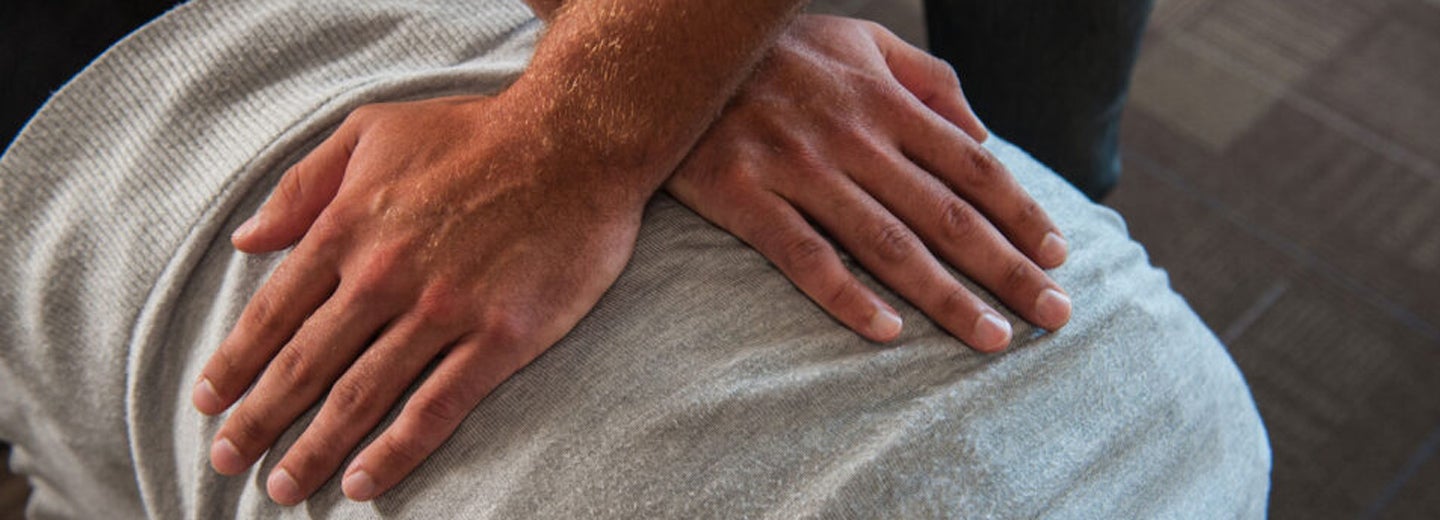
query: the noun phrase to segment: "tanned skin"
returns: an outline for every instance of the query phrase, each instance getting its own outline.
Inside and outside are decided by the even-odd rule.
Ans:
[[[429,364],[436,366],[392,423],[345,468],[342,488],[351,499],[369,500],[397,484],[443,442],[485,395],[572,329],[616,279],[631,254],[645,202],[662,185],[696,211],[755,246],[836,319],[877,342],[897,337],[902,326],[894,309],[857,280],[806,217],[815,220],[880,279],[978,351],[997,351],[1010,342],[1009,324],[944,269],[947,262],[986,286],[1023,317],[1045,328],[1056,329],[1069,320],[1069,300],[1042,270],[1064,262],[1065,242],[1046,215],[982,147],[985,131],[967,105],[952,70],[871,23],[812,16],[791,24],[799,2],[729,1],[532,0],[530,4],[550,24],[528,71],[498,97],[468,96],[361,107],[319,148],[288,171],[259,213],[233,235],[235,246],[250,253],[296,247],[256,295],[195,384],[194,403],[202,413],[220,414],[251,389],[217,434],[210,461],[223,474],[243,473],[313,402],[326,398],[321,411],[268,477],[268,492],[278,503],[297,504],[323,484]]]
[[[647,0],[572,0],[555,12],[526,73],[496,97],[468,96],[358,108],[332,136],[285,174],[269,202],[232,238],[237,248],[252,253],[296,246],[258,292],[197,379],[193,402],[203,414],[223,413],[254,385],[221,426],[210,454],[215,470],[232,475],[246,471],[307,408],[324,397],[322,410],[268,477],[268,493],[280,504],[297,504],[319,488],[429,364],[436,364],[393,422],[344,469],[343,491],[354,500],[368,500],[391,488],[435,450],[487,393],[565,335],[588,312],[619,275],[633,250],[645,203],[675,169],[800,7],[799,0]]]

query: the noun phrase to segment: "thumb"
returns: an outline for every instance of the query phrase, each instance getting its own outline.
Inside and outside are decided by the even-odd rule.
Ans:
[[[339,130],[284,173],[274,191],[258,211],[232,234],[231,241],[236,248],[247,253],[260,253],[274,251],[290,246],[302,237],[337,193],[345,172],[355,141],[352,132],[348,131],[349,125],[342,125]]]
[[[883,28],[876,28],[873,37],[894,77],[902,86],[933,111],[959,128],[978,142],[984,142],[988,136],[988,132],[973,111],[965,98],[958,78],[954,70],[948,63],[913,46]]]

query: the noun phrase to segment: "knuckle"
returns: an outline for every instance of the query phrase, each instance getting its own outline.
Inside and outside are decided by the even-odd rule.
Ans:
[[[389,297],[396,281],[395,276],[399,269],[402,253],[393,247],[378,247],[365,259],[365,263],[353,272],[352,279],[346,298],[348,304],[363,304],[372,303]]]
[[[235,413],[225,423],[223,436],[229,439],[244,456],[252,452],[253,447],[263,444],[268,437],[268,428],[253,415],[249,413]]]
[[[788,165],[790,172],[789,177],[813,178],[822,174],[828,162],[827,156],[821,148],[810,141],[811,137],[800,134],[793,128],[783,126],[783,123],[773,123],[780,126],[766,135],[754,155],[755,160],[751,161],[756,167],[749,168],[743,173],[760,178],[766,177],[758,171],[774,164]]]
[[[960,85],[959,77],[954,68],[946,61],[937,57],[929,56],[932,78],[944,86],[951,88],[958,88]]]
[[[972,295],[964,287],[958,287],[948,290],[940,300],[937,307],[940,315],[947,316],[967,316],[973,313]]]
[[[348,216],[337,215],[342,212],[336,205],[331,205],[315,219],[314,225],[307,229],[301,237],[297,250],[302,248],[309,255],[316,255],[322,258],[334,259],[344,249],[347,237],[353,227],[344,225]]]
[[[462,403],[459,388],[443,392],[438,392],[433,395],[415,398],[411,405],[419,424],[427,431],[447,431],[450,425],[457,424],[469,413],[470,409]]]
[[[991,153],[977,146],[967,148],[966,155],[969,168],[967,179],[972,188],[983,190],[992,188],[999,184],[1005,172],[1003,165]]]
[[[329,255],[340,250],[345,236],[349,229],[343,222],[348,220],[353,222],[349,216],[341,215],[345,211],[337,205],[331,205],[320,214],[309,229],[305,231],[302,240],[307,249]]]
[[[385,279],[394,272],[398,271],[404,258],[413,253],[413,248],[403,242],[398,243],[388,243],[380,244],[370,250],[365,265],[365,273],[370,276]]]
[[[857,30],[863,31],[872,34],[881,34],[888,33],[889,29],[879,23],[870,20],[850,19],[855,26]]]
[[[312,357],[306,354],[304,349],[298,348],[293,344],[282,349],[271,362],[269,370],[272,370],[283,386],[293,389],[307,385],[317,377],[318,368]]]
[[[367,387],[350,381],[341,381],[335,385],[327,399],[325,406],[330,408],[341,420],[352,419],[368,416],[378,408],[372,392],[368,391]]]
[[[851,276],[847,276],[833,285],[824,302],[826,307],[837,310],[854,308],[863,301],[863,291],[858,280]]]
[[[813,189],[814,186],[822,186],[833,181],[828,173],[829,170],[818,156],[808,151],[802,151],[790,156],[789,160],[795,165],[786,172],[782,186],[787,189],[782,191],[792,192],[796,190]]]
[[[737,163],[724,164],[713,158],[702,155],[710,150],[697,150],[696,154],[691,156],[671,180],[671,184],[682,184],[689,183],[694,185],[699,193],[724,193],[729,189],[734,186],[751,182],[752,177],[745,168]]]
[[[345,124],[354,124],[363,125],[375,120],[384,112],[384,104],[375,103],[358,106],[345,119]]]
[[[803,271],[817,269],[825,263],[827,256],[830,252],[830,246],[818,237],[798,234],[779,239],[779,259],[785,268],[793,270]]]
[[[915,240],[909,229],[903,223],[892,221],[876,226],[871,233],[870,241],[874,252],[882,261],[893,263],[901,263],[911,258],[916,248]]]
[[[416,314],[423,327],[430,328],[440,328],[452,326],[460,322],[462,306],[458,297],[453,289],[438,287],[432,287],[421,295],[416,305]]]
[[[1038,220],[1044,213],[1039,203],[1022,194],[1024,201],[1021,205],[1017,218],[1025,222],[1032,222]]]
[[[840,129],[837,131],[842,141],[854,151],[865,155],[872,159],[879,154],[885,147],[882,143],[874,127],[867,125],[847,124],[840,125]],[[898,96],[890,96],[888,91],[883,93],[887,95],[875,99],[896,100]]]
[[[275,291],[262,289],[248,302],[246,310],[242,317],[246,329],[258,333],[274,330],[277,325],[281,310],[284,302],[280,300]]]
[[[959,200],[951,199],[943,203],[940,212],[942,228],[945,237],[955,242],[964,242],[972,239],[980,228],[982,223],[980,216],[973,208]]]
[[[302,483],[311,478],[318,478],[330,470],[342,448],[337,444],[337,440],[332,437],[311,435],[305,440],[305,444],[298,444],[286,452],[283,463],[296,479]]]
[[[849,87],[862,94],[867,99],[905,102],[908,97],[908,91],[899,83],[888,76],[874,76],[864,75],[847,78],[850,83]],[[869,130],[863,125],[852,125],[846,127],[856,130]]]
[[[343,307],[349,309],[357,309],[369,304],[382,300],[384,291],[378,282],[374,282],[362,280],[353,284],[338,297],[338,299]]]
[[[894,113],[904,115],[907,119],[918,120],[930,113],[931,109],[924,105],[933,94],[927,91],[934,90],[928,85],[919,86],[913,90],[898,83],[886,85],[883,91],[878,92],[879,96],[873,96],[874,101],[880,104],[884,110]]]
[[[797,67],[802,66],[806,63],[806,56],[797,49],[792,46],[782,45],[775,45],[772,50],[770,55],[766,58],[769,63],[773,64],[774,70],[795,70]],[[763,69],[757,70],[757,76],[765,78],[769,71]]]
[[[306,174],[306,164],[303,160],[293,166],[286,172],[278,186],[278,193],[282,202],[288,203],[292,203],[304,200],[305,190],[304,182]]]
[[[1044,210],[1039,203],[1027,196],[1021,206],[1015,218],[1016,225],[1023,228],[1027,228],[1039,226],[1046,226],[1048,218]]]
[[[236,357],[231,340],[227,339],[225,344],[220,348],[216,350],[208,362],[208,367],[201,373],[208,379],[220,398],[228,402],[237,394],[241,393],[243,389],[232,388],[241,385],[240,380],[245,377],[242,371],[246,370],[241,361]]]
[[[423,438],[414,433],[393,433],[382,437],[385,449],[397,460],[417,463],[428,457],[429,451]]]
[[[1032,284],[1032,280],[1036,279],[1034,275],[1038,274],[1038,270],[1034,269],[1028,261],[1020,259],[1013,259],[1008,265],[1001,283],[1004,290],[1012,294],[1014,294]]]
[[[529,335],[530,328],[521,313],[513,310],[499,308],[495,308],[484,314],[481,321],[483,342],[490,348],[510,349],[524,342]]]
[[[752,204],[758,199],[757,195],[766,183],[764,176],[757,169],[737,166],[725,169],[725,173],[716,176],[704,190],[705,196],[712,197],[718,201],[724,201],[728,204]]]

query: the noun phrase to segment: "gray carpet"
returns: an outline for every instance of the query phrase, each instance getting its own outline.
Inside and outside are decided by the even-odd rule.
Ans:
[[[1440,137],[1440,1],[1422,0],[1160,0],[1137,69],[1123,132],[1125,174],[1116,193],[1106,202],[1125,214],[1134,235],[1150,249],[1154,262],[1170,271],[1175,286],[1225,341],[1249,379],[1270,433],[1275,456],[1271,509],[1273,518],[1440,518],[1440,314]]]

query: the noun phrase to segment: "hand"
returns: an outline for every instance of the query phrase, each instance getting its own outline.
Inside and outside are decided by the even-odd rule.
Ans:
[[[776,264],[804,292],[842,323],[872,340],[887,341],[897,337],[902,326],[896,312],[845,269],[834,249],[805,219],[811,218],[876,276],[957,337],[979,351],[1001,350],[1010,342],[1010,324],[945,271],[936,254],[979,282],[1027,320],[1052,331],[1068,322],[1071,304],[1060,287],[1041,270],[1063,264],[1067,244],[1045,213],[981,144],[987,134],[965,101],[953,70],[946,63],[910,46],[876,24],[834,17],[806,16],[797,20],[666,185],[668,191],[700,214],[743,239]]]
[[[497,98],[465,97],[374,106],[357,111],[331,137],[284,176],[274,195],[232,241],[245,252],[271,251],[301,241],[253,298],[195,384],[193,403],[205,414],[219,414],[255,385],[222,426],[210,453],[213,467],[230,475],[248,468],[303,411],[328,391],[320,412],[268,477],[268,494],[279,503],[295,504],[316,490],[428,365],[434,367],[390,425],[345,470],[341,488],[351,499],[368,500],[394,485],[437,448],[488,392],[568,332],[617,278],[632,250],[645,202],[673,171],[800,6],[801,0],[665,1],[575,0],[553,13],[524,73]]]
[[[236,326],[206,365],[194,391],[194,405],[205,414],[221,414],[253,384],[254,388],[222,425],[210,453],[213,466],[223,474],[238,474],[254,463],[299,416],[325,395],[325,401],[317,416],[267,478],[270,496],[282,504],[296,504],[319,488],[429,365],[435,368],[405,404],[397,419],[357,455],[344,474],[342,488],[349,497],[366,501],[396,484],[442,443],[487,393],[566,334],[589,310],[616,279],[630,256],[648,194],[622,191],[614,179],[605,180],[594,163],[574,164],[580,154],[542,137],[506,92],[497,98],[461,97],[361,107],[313,152],[284,175],[270,200],[232,239],[237,247],[248,252],[274,251],[300,241],[248,304]]]

